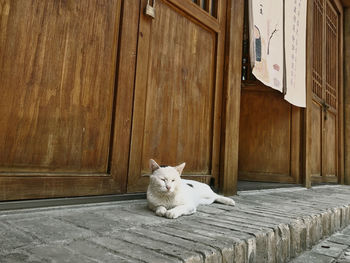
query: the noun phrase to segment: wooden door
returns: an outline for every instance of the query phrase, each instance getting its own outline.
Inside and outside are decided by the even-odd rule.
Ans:
[[[245,8],[243,37],[241,97],[240,111],[239,142],[238,180],[290,183],[300,183],[300,159],[301,139],[301,109],[290,104],[284,99],[284,95],[258,81],[252,73],[250,60],[249,47],[249,22],[248,1],[245,1]]]
[[[110,171],[111,162],[112,128],[114,109],[116,64],[120,8],[121,0],[100,0],[78,1],[38,0],[29,1],[11,0],[0,0],[0,148],[0,200],[100,194],[121,192],[117,179]]]
[[[311,158],[310,163],[310,171],[312,182],[338,182],[340,158],[339,152],[341,128],[340,127],[341,101],[340,78],[340,51],[341,29],[340,25],[341,21],[341,7],[328,0],[313,0],[313,49],[312,70],[311,105],[308,105],[310,111],[311,133],[310,153],[306,158]]]
[[[217,179],[219,170],[219,153],[220,131],[221,97],[223,83],[223,62],[225,31],[225,9],[226,1],[211,0],[207,1],[175,0],[155,0],[155,11],[156,15],[154,19],[143,14],[147,0],[142,0],[140,17],[134,105],[130,161],[128,180],[128,192],[144,191],[148,183],[148,178],[143,176],[150,173],[149,166],[149,159],[153,158],[159,163],[165,165],[173,165],[186,162],[184,174],[208,183],[211,177]]]

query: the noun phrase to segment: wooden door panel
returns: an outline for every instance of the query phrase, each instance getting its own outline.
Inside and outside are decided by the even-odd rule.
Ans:
[[[239,152],[239,173],[240,179],[257,179],[261,180],[272,181],[272,177],[289,177],[291,168],[290,165],[291,155],[291,114],[292,106],[282,99],[280,95],[274,92],[259,90],[250,90],[247,88],[242,91],[241,104],[240,127]]]
[[[319,104],[314,102],[315,103],[312,103],[310,111],[311,111],[311,116],[312,120],[311,127],[312,139],[310,155],[311,161],[311,165],[310,169],[311,171],[311,175],[316,176],[320,176],[321,174],[321,169],[322,153],[321,149],[322,141],[322,108]]]
[[[310,162],[312,179],[313,182],[336,182],[339,173],[338,169],[338,165],[341,161],[338,156],[339,116],[341,110],[338,105],[340,104],[339,91],[339,54],[339,49],[340,37],[339,24],[341,20],[341,10],[336,11],[337,6],[341,8],[337,1],[323,0],[313,0],[313,39],[312,78],[312,99],[310,111],[311,140],[310,145],[311,149],[310,154],[307,158],[311,158]]]
[[[337,122],[336,118],[337,118],[336,114],[330,113],[331,112],[327,113],[327,120],[325,121],[324,148],[324,155],[323,164],[324,166],[323,171],[325,176],[336,176],[337,174]]]
[[[115,60],[116,51],[115,42],[116,22],[118,1],[97,0],[89,1],[67,1],[45,0],[28,1],[10,0],[12,1],[1,1],[6,14],[1,16],[0,41],[1,52],[0,57],[1,100],[0,107],[1,118],[0,133],[0,146],[2,154],[0,156],[0,172],[6,172],[106,173],[109,153],[114,88]]]
[[[150,174],[149,159],[153,157],[159,164],[175,165],[186,161],[185,175],[206,176],[212,175],[213,148],[218,135],[215,131],[219,107],[220,95],[217,90],[217,86],[221,79],[217,74],[217,67],[222,65],[222,60],[218,61],[218,56],[222,53],[223,42],[217,34],[223,34],[219,21],[212,15],[213,11],[205,11],[191,1],[160,0],[156,2],[156,18],[152,19],[140,13],[140,29],[138,47],[138,59],[137,63],[134,110],[128,188],[128,192],[144,191],[149,179],[142,176]],[[219,14],[223,14],[224,3],[219,3]],[[141,0],[141,7],[147,2]]]
[[[149,174],[149,159],[154,158],[165,164],[175,164],[181,160],[186,161],[185,171],[196,174],[208,174],[210,167],[210,160],[212,137],[214,82],[215,60],[215,49],[216,35],[197,24],[160,1],[157,5],[158,18],[152,23],[152,32],[150,46],[150,60],[146,101],[144,135],[142,149],[142,165],[141,174]],[[159,56],[156,54],[163,54],[156,59],[151,59]],[[178,26],[173,27],[174,23]]]
[[[289,183],[300,183],[300,173],[301,133],[302,129],[301,124],[301,109],[290,104],[284,100],[282,94],[264,85],[255,78],[251,71],[251,64],[249,50],[249,10],[248,1],[244,1],[245,5],[244,11],[242,75],[239,133],[239,140],[238,175],[239,180],[259,181]]]
[[[87,1],[73,0],[62,1],[54,0],[34,0],[30,1],[10,0],[0,0],[0,116],[0,200],[9,200],[90,195],[120,193],[124,187],[119,184],[120,176],[115,174],[114,156],[111,152],[115,93],[115,84],[121,0],[91,0]]]

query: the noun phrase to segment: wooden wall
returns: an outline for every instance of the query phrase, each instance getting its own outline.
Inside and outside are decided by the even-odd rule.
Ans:
[[[344,126],[345,132],[344,130],[345,136],[345,145],[344,149],[345,157],[345,184],[350,184],[350,49],[348,48],[350,45],[350,8],[346,8],[344,11],[344,48],[344,63],[344,96],[345,112],[345,116],[344,120],[345,120]]]
[[[215,186],[226,194],[235,194],[237,179],[241,60],[243,16],[244,0],[202,1],[162,0],[156,1],[156,19],[143,15],[147,0],[94,0],[82,1],[34,0],[29,3],[18,0],[0,0],[0,101],[0,200],[11,200],[126,193],[146,190],[148,180],[140,179],[141,173],[148,174],[148,158],[155,158],[172,166],[180,161],[189,162],[185,169],[189,176],[193,174],[215,178]],[[136,177],[134,186],[130,188],[132,179]]]

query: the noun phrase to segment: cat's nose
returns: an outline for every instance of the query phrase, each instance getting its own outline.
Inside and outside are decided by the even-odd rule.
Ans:
[[[170,190],[171,187],[168,185],[166,185],[166,189],[169,190]]]

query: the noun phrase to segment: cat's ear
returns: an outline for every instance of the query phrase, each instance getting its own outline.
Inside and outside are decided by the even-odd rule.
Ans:
[[[178,171],[178,173],[181,175],[186,163],[183,163],[179,165],[174,168]]]
[[[152,159],[151,158],[149,162],[150,168],[152,171],[152,173],[156,170],[160,168],[160,166]]]

